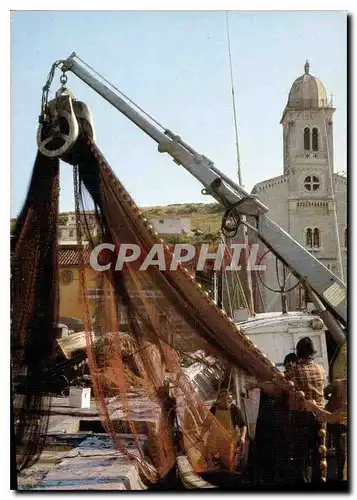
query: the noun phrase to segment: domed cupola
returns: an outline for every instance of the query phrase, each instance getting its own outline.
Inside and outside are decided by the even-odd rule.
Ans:
[[[290,91],[286,108],[301,109],[306,109],[328,107],[327,93],[324,86],[320,80],[309,73],[310,69],[309,61],[306,61],[304,68],[304,74],[296,79],[293,84]]]

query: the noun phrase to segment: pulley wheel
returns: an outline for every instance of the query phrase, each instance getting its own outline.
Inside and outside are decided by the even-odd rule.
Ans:
[[[37,138],[38,150],[44,155],[50,157],[55,157],[60,156],[69,151],[74,145],[78,137],[79,130],[78,123],[72,114],[65,110],[60,110],[57,114],[57,119],[55,125],[53,122],[41,124],[38,129]]]

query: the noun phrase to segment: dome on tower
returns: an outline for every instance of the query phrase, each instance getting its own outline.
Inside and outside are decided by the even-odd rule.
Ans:
[[[304,109],[313,108],[328,107],[327,95],[325,87],[320,80],[309,73],[310,67],[309,63],[307,60],[304,67],[304,74],[296,79],[293,84],[289,93],[288,101],[286,106],[287,108]]]

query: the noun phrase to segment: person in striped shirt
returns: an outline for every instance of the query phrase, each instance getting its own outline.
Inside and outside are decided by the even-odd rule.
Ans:
[[[318,450],[320,442],[318,432],[322,425],[318,422],[313,413],[307,411],[302,400],[295,397],[291,397],[289,402],[290,412],[290,431],[291,449],[294,466],[295,477],[297,481],[310,482],[321,482],[321,476],[319,464],[319,454]],[[302,391],[305,395],[305,399],[315,401],[316,405],[321,409],[324,405],[324,391],[326,376],[324,368],[320,365],[314,362],[313,358],[316,353],[313,343],[310,337],[304,337],[297,342],[296,351],[298,358],[297,363],[286,373],[285,378],[292,381],[297,391]],[[309,472],[311,466],[311,477]]]

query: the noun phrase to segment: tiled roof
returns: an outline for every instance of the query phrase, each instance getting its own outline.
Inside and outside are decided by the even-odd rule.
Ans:
[[[62,248],[60,247],[58,251],[58,260],[59,266],[64,267],[79,266],[79,253],[78,248]],[[83,253],[85,264],[89,264],[89,260],[91,252],[91,247],[87,247],[83,249]]]

